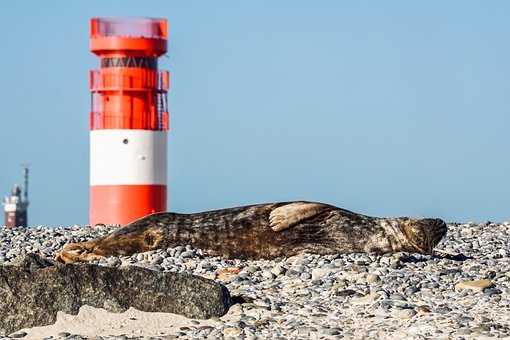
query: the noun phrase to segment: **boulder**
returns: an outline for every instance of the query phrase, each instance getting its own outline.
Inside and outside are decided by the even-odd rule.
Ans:
[[[116,268],[87,264],[65,265],[41,257],[35,254],[28,254],[20,261],[12,265],[0,266],[0,335],[6,335],[23,328],[53,324],[59,311],[69,314],[76,315],[83,304],[113,312],[125,312],[129,307],[148,312],[162,312],[180,314],[190,318],[203,319],[222,316],[227,312],[231,303],[230,294],[224,285],[198,276],[182,273],[163,273],[136,266]]]

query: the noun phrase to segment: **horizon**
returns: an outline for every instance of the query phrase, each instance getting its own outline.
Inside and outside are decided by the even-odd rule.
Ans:
[[[510,160],[505,156],[510,148],[508,133],[510,106],[508,102],[510,48],[505,43],[510,31],[507,19],[510,3],[498,1],[487,4],[471,1],[412,3],[397,1],[389,3],[345,4],[329,1],[313,6],[305,2],[262,2],[254,4],[206,3],[194,1],[178,4],[156,1],[146,4],[128,2],[47,4],[7,3],[0,4],[0,28],[4,31],[3,80],[0,85],[3,121],[0,125],[2,170],[0,174],[0,198],[8,194],[15,183],[22,184],[21,163],[30,163],[28,225],[68,226],[88,224],[89,166],[89,130],[90,92],[88,88],[88,71],[98,67],[98,60],[89,50],[89,20],[93,17],[163,17],[169,21],[168,55],[161,58],[159,68],[170,71],[168,163],[168,211],[187,213],[276,201],[306,200],[323,202],[371,216],[439,217],[449,222],[509,221]]]

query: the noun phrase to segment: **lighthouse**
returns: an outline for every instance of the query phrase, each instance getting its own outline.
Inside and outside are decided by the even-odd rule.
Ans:
[[[90,22],[90,49],[99,58],[100,68],[90,72],[91,107],[90,118],[90,224],[117,224],[124,225],[145,215],[166,210],[167,198],[167,134],[169,126],[169,116],[167,106],[167,93],[169,85],[169,72],[158,70],[158,58],[167,52],[167,20],[158,18],[93,18]]]
[[[12,189],[10,195],[5,197],[3,202],[4,208],[4,225],[9,228],[20,227],[27,227],[27,209],[29,204],[28,195],[28,184],[29,170],[28,165],[23,165],[23,172],[24,180],[23,195],[20,186],[15,184]]]

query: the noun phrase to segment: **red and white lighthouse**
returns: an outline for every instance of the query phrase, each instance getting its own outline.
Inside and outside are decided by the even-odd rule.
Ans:
[[[90,224],[119,224],[123,225],[148,214],[166,210],[167,184],[167,135],[169,120],[166,97],[169,84],[169,72],[158,70],[158,57],[166,53],[167,47],[167,19],[141,18],[92,18],[90,24],[90,50],[100,58],[100,69],[90,71],[91,106],[90,124]]]

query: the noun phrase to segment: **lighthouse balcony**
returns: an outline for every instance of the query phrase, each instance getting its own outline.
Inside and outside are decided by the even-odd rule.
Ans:
[[[107,69],[91,70],[89,76],[89,84],[91,91],[95,92],[104,91],[154,91],[166,92],[169,87],[169,71],[157,71],[148,69],[132,68],[105,68]]]
[[[107,68],[109,69],[91,70],[90,74],[89,84],[92,91],[151,91],[153,90],[166,92],[170,85],[170,77],[168,71],[157,71],[144,69],[126,68],[121,69],[117,68]]]

